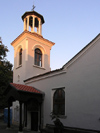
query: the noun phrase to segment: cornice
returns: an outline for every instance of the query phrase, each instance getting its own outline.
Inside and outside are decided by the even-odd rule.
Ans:
[[[37,81],[49,78],[59,75],[64,74],[68,71],[66,71],[61,69],[57,69],[59,70],[56,70],[45,73],[32,77],[28,79],[24,80],[25,84],[27,84]]]
[[[14,43],[17,43],[15,42],[19,40],[17,39],[20,39],[23,35],[27,34],[28,34],[39,39],[48,43],[52,45],[52,47],[55,43],[44,38],[42,38],[44,37],[36,33],[32,33],[26,30],[20,34],[11,44],[13,47]],[[26,35],[26,36],[27,36],[28,35]]]

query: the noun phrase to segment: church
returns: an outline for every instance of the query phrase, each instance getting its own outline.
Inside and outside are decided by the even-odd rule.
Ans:
[[[14,49],[14,58],[13,83],[10,83],[5,93],[6,95],[6,99],[8,102],[8,127],[10,127],[10,108],[12,105],[12,113],[13,111],[12,122],[14,124],[19,124],[19,132],[23,132],[23,128],[26,128],[30,130],[37,131],[46,126],[46,124],[53,124],[51,117],[51,113],[52,111],[55,115],[59,115],[60,119],[64,126],[68,127],[72,127],[85,129],[96,130],[100,131],[100,33],[88,44],[78,53],[70,60],[59,69],[51,71],[50,64],[50,51],[52,47],[55,43],[49,40],[45,39],[42,35],[42,26],[45,22],[43,16],[35,11],[29,11],[22,14],[22,18],[24,26],[24,30],[11,44]]]

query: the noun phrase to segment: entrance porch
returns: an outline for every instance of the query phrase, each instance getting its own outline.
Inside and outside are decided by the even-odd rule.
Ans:
[[[17,115],[15,110],[16,108],[19,113],[18,120],[19,128],[19,133],[22,133],[23,132],[23,128],[27,129],[28,130],[35,131],[39,131],[43,124],[41,120],[43,117],[42,105],[44,97],[44,93],[39,90],[37,90],[37,89],[30,86],[23,85],[19,84],[11,83],[8,87],[5,92],[6,100],[8,103],[8,122],[7,127],[9,128],[11,127],[10,122],[10,108],[12,105],[13,111],[13,121],[12,121],[14,124],[14,116],[18,115],[18,113]],[[17,105],[16,103],[17,100]]]

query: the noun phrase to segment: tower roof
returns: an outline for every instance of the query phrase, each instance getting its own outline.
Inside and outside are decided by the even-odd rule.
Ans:
[[[22,19],[23,21],[25,17],[29,15],[34,15],[40,18],[43,25],[43,23],[45,23],[44,19],[42,15],[34,11],[29,11],[25,12],[22,16]]]

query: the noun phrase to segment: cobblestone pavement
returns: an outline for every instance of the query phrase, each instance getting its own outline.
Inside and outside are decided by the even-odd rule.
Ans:
[[[0,133],[18,133],[19,129],[18,126],[16,126],[12,125],[10,129],[7,129],[7,124],[4,123],[3,120],[0,120]],[[23,128],[23,133],[38,133],[40,132],[31,131],[24,129]]]

